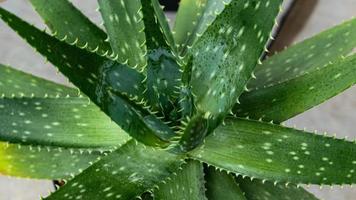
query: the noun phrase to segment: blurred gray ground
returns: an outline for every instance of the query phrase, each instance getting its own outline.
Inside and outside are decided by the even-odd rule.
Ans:
[[[355,129],[356,115],[356,87],[353,87],[342,94],[321,105],[314,108],[301,115],[290,120],[286,123],[291,126],[295,125],[299,128],[307,127],[307,130],[311,130],[326,131],[330,133],[337,133],[338,138],[347,136],[351,139],[354,139],[356,135]],[[0,62],[46,78],[58,82],[68,84],[65,78],[55,72],[57,71],[48,63],[45,63],[42,57],[34,53],[30,47],[26,45],[10,30],[0,21]],[[300,41],[325,29],[339,23],[356,15],[356,0],[344,0],[340,1],[330,0],[319,0],[319,1],[313,13],[307,21],[306,25],[302,29],[296,36],[293,41]],[[0,200],[32,200],[39,199],[39,195],[46,196],[53,187],[51,181],[27,180],[5,177],[0,177]],[[317,186],[312,186],[308,189],[321,198],[329,200],[349,200],[356,199],[356,189],[346,186],[342,189],[335,187],[332,190],[329,186],[321,189]],[[30,4],[25,0],[8,0],[0,5],[12,11],[41,28],[44,28],[38,16],[34,13]],[[95,1],[85,1],[73,0],[93,21],[98,22],[101,20],[98,14],[95,10],[97,6]],[[296,0],[299,1],[312,2],[312,0]]]

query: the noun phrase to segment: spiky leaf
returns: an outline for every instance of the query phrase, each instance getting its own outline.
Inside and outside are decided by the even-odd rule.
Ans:
[[[208,27],[215,19],[224,9],[226,4],[230,4],[231,0],[182,0],[178,11],[174,28],[174,35],[181,54],[183,57],[187,52],[187,51],[206,30]]]
[[[209,200],[246,200],[246,199],[243,193],[236,182],[233,175],[230,175],[223,171],[219,171],[213,167],[208,167],[210,168],[206,168],[207,173],[206,174],[206,181],[207,181],[206,185],[207,189],[206,193]]]
[[[4,65],[0,64],[0,73],[1,77],[0,84],[0,95],[3,97],[11,97],[15,96],[20,97],[32,97],[34,96],[39,97],[43,97],[47,96],[50,97],[54,97],[59,96],[64,97],[68,95],[71,96],[78,96],[79,91],[73,88],[66,87],[66,86],[54,83],[46,80],[23,72]]]
[[[158,22],[162,31],[165,36],[167,44],[171,47],[172,51],[175,51],[175,42],[169,25],[168,20],[163,10],[161,4],[160,6],[159,0],[151,0],[156,16]]]
[[[95,147],[108,148],[117,146],[129,139],[128,135],[115,124],[107,117],[94,105],[85,97],[67,97],[67,95],[72,96],[77,96],[78,90],[71,88],[43,79],[25,73],[6,66],[0,65],[1,78],[0,91],[3,95],[0,99],[0,119],[2,125],[0,128],[0,140],[15,143],[36,144],[75,147]]]
[[[145,45],[145,36],[144,31],[145,27],[142,19],[143,17],[141,10],[142,6],[139,0],[99,0],[100,10],[101,14],[103,18],[105,27],[107,31],[112,49],[114,53],[113,57],[119,61],[123,63],[127,62],[129,66],[136,68],[141,71],[146,67],[147,63],[145,58],[147,53],[147,49]]]
[[[44,21],[54,34],[58,38],[64,40],[69,43],[88,50],[94,52],[96,52],[101,55],[110,55],[112,51],[109,43],[105,41],[107,37],[106,33],[98,27],[93,23],[67,0],[49,1],[51,0],[30,0],[35,9],[40,15]]]
[[[143,76],[133,69],[126,65],[115,62],[70,45],[51,37],[45,33],[40,31],[4,9],[0,8],[0,16],[4,21],[30,44],[33,46],[50,61],[77,86],[113,120],[123,129],[132,136],[138,140],[150,145],[165,145],[166,141],[155,134],[163,132],[170,138],[169,128],[157,120],[151,120],[146,118],[152,118],[149,113],[138,106],[129,99],[139,99],[143,92],[142,82]],[[153,128],[145,122],[150,120],[150,124],[154,123],[158,123],[154,129],[161,127],[158,131],[152,130]]]
[[[180,200],[184,199],[195,200],[202,200],[206,199],[205,194],[204,179],[204,175],[203,168],[202,164],[196,161],[189,161],[183,168],[183,169],[176,174],[178,175],[174,177],[168,183],[159,185],[159,189],[154,192],[154,199],[161,200],[167,199],[172,200]]]
[[[343,23],[319,34],[311,38],[297,44],[269,58],[261,65],[256,67],[255,74],[257,79],[251,79],[247,88],[255,89],[253,88],[261,88],[280,83],[311,72],[328,64],[337,60],[342,56],[348,55],[356,46],[356,18]]]
[[[308,192],[304,189],[300,187],[299,188],[293,185],[286,186],[283,184],[278,184],[274,185],[273,183],[269,182],[264,182],[264,183],[260,180],[256,179],[251,181],[249,178],[245,178],[239,177],[237,180],[241,189],[242,189],[247,199],[252,200],[287,200],[285,199],[292,200],[317,200],[317,198],[312,194]]]
[[[72,98],[0,98],[0,140],[16,143],[51,146],[72,147],[91,147],[112,148],[117,146],[128,140],[130,137],[94,105],[90,103],[87,98],[82,98],[74,97]]]
[[[234,0],[230,4],[226,5],[224,10],[208,28],[194,46],[192,50],[192,70],[191,83],[193,91],[196,96],[196,103],[198,112],[204,113],[208,116],[219,117],[228,111],[236,101],[238,97],[242,92],[262,52],[271,30],[274,24],[274,20],[278,12],[281,1],[274,1],[267,4],[262,1],[238,1]]]
[[[228,119],[223,126],[218,127],[214,133],[207,137],[205,145],[191,153],[193,157],[214,166],[219,167],[232,172],[258,178],[281,182],[320,184],[348,184],[356,182],[356,175],[354,174],[356,169],[356,144],[353,142],[332,138],[271,124],[255,121],[236,119]]]
[[[180,78],[181,74],[179,70],[179,67],[176,62],[175,59],[170,52],[162,48],[151,50],[148,56],[149,56],[146,84],[147,84],[147,91],[146,91],[149,104],[152,105],[153,110],[161,112],[161,115],[165,115],[174,109],[175,103],[179,95]]]
[[[140,0],[142,7],[141,12],[142,10],[143,18],[142,18],[145,27],[144,30],[146,41],[147,50],[149,51],[160,47],[168,49],[172,49],[172,51],[175,50],[173,37],[166,17],[164,13],[158,0]]]
[[[196,113],[194,118],[201,118],[199,123],[196,119],[191,122],[197,125],[209,124],[208,130],[200,132],[193,131],[197,128],[191,125],[191,129],[186,129],[183,138],[180,142],[180,148],[187,150],[194,148],[194,143],[200,144],[202,141],[190,140],[190,138],[195,137],[203,139],[205,133],[208,133],[215,128],[226,114],[236,102],[238,98],[243,91],[246,84],[262,53],[279,10],[281,0],[264,2],[259,0],[252,1],[248,0],[239,1],[234,0],[225,6],[224,10],[207,29],[204,33],[197,41],[190,52],[192,68],[187,67],[184,73],[192,74],[189,82],[192,92],[195,97]]]
[[[30,25],[16,16],[5,10],[1,9],[0,11],[1,17],[6,23],[40,53],[44,56],[51,62],[79,88],[86,94],[95,101],[99,101],[101,91],[106,86],[110,85],[110,90],[124,96],[131,98],[142,99],[140,97],[144,89],[141,83],[144,77],[140,74],[126,65],[115,62],[78,48],[60,41],[54,38]]]
[[[234,111],[238,116],[249,117],[255,119],[263,118],[263,120],[270,121],[272,120],[277,123],[282,122],[315,106],[338,94],[356,83],[356,56],[352,56],[340,59],[326,66],[316,69],[309,73],[302,75],[290,80],[269,87],[253,90],[240,96],[241,104],[234,107]]]
[[[86,199],[99,200],[103,198],[108,199],[133,199],[139,196],[146,191],[152,190],[154,186],[165,180],[178,170],[179,167],[183,162],[180,157],[169,153],[162,150],[158,150],[150,147],[146,147],[133,141],[131,141],[112,153],[102,159],[84,171],[46,199],[53,199],[57,200],[62,199],[76,198],[80,195],[82,199]]]
[[[4,142],[0,142],[0,174],[5,175],[27,178],[46,179],[51,179],[49,180],[58,179],[69,178],[77,174],[89,166],[91,162],[95,162],[99,157],[103,155],[102,153],[95,150],[87,149],[71,149],[47,146],[10,144]]]
[[[169,29],[164,32],[166,22],[164,18],[162,20],[161,11],[157,0],[142,0],[142,12],[144,15],[143,19],[145,27],[146,43],[148,51],[147,60],[148,58],[147,73],[147,79],[145,80],[147,91],[146,91],[148,102],[152,107],[152,110],[159,111],[161,115],[165,115],[174,109],[174,104],[178,96],[181,76],[180,67],[177,62],[175,56],[173,55],[174,45],[169,43],[172,39]]]
[[[179,6],[173,30],[174,36],[175,41],[179,49],[182,49],[185,44],[189,39],[191,37],[196,25],[203,14],[207,0],[181,0]]]

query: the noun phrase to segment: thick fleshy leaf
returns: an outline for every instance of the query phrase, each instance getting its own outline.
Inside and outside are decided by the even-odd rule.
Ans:
[[[163,115],[167,114],[173,110],[175,105],[174,104],[179,96],[179,87],[181,84],[181,73],[178,65],[173,55],[166,49],[160,48],[153,50],[149,52],[148,59],[149,59],[147,69],[147,78],[145,81],[147,87],[146,94],[149,103],[154,111],[159,111]]]
[[[8,66],[2,65],[0,63],[0,74],[1,78],[0,83],[0,95],[3,97],[14,97],[12,96],[21,97],[46,97],[44,96],[51,97],[55,97],[59,96],[63,97],[68,95],[71,96],[78,96],[79,92],[77,89],[71,88],[37,77],[12,68]]]
[[[193,91],[196,96],[196,104],[198,112],[203,113],[207,116],[218,117],[229,111],[236,101],[238,97],[243,91],[244,87],[251,76],[251,73],[256,65],[268,39],[282,0],[272,1],[268,4],[261,1],[249,1],[245,0],[241,1],[233,0],[230,4],[226,5],[224,10],[208,28],[192,49],[192,69],[191,84]]]
[[[166,180],[176,172],[177,172],[181,164],[184,162],[181,157],[162,150],[155,149],[150,147],[146,147],[133,141],[131,141],[120,148],[102,159],[84,171],[46,199],[53,199],[57,200],[62,199],[78,198],[79,195],[82,199],[100,200],[104,198],[107,199],[133,199],[138,197],[146,191],[150,191],[161,182]]]
[[[158,190],[154,192],[154,199],[161,200],[184,200],[182,199],[191,200],[206,200],[205,193],[204,178],[203,165],[196,161],[189,161],[183,168],[182,170],[177,173],[177,176],[173,177],[168,183],[159,185]]]
[[[250,81],[248,87],[250,89],[266,87],[280,83],[294,78],[304,74],[309,73],[322,67],[325,65],[338,59],[342,56],[348,55],[356,46],[356,19],[353,19],[319,34],[311,38],[297,44],[267,59],[263,64],[256,67],[255,72],[257,78]]]
[[[140,0],[98,0],[100,6],[100,10],[104,23],[106,29],[109,37],[109,41],[111,45],[112,49],[114,53],[113,57],[120,62],[125,63],[127,62],[129,66],[136,68],[140,71],[144,69],[147,65],[146,58],[147,51],[145,43],[146,43],[144,30],[145,28],[142,18],[143,16],[141,11],[142,7]]]
[[[161,11],[157,0],[142,0],[142,12],[144,16],[143,19],[145,27],[146,44],[148,49],[148,63],[146,71],[147,73],[147,77],[145,81],[147,89],[146,91],[148,102],[154,111],[159,111],[162,116],[174,109],[174,103],[178,96],[181,76],[180,67],[176,61],[169,43],[170,32],[163,30],[165,22],[165,19],[160,19],[159,15]]]
[[[16,143],[51,146],[93,148],[101,148],[106,149],[116,147],[128,140],[129,136],[113,122],[93,104],[86,98],[72,97],[74,98],[0,98],[0,140]]]
[[[52,97],[78,96],[78,90],[48,81],[14,69],[6,66],[0,65],[0,73],[2,78],[0,86],[0,93],[4,94],[0,100],[0,119],[1,123],[0,140],[13,142],[12,143],[0,142],[0,174],[29,178],[46,179],[61,179],[73,176],[89,166],[90,162],[94,162],[102,153],[97,148],[93,149],[88,149],[87,147],[100,147],[100,149],[110,149],[118,146],[125,142],[129,137],[107,117],[85,98],[54,98]],[[70,149],[63,147],[56,147],[52,145],[58,145],[76,148]],[[85,149],[76,149],[78,147],[86,147]],[[25,143],[30,145],[19,145]],[[22,98],[11,98],[14,97],[24,97]],[[95,120],[91,116],[96,116]]]
[[[173,51],[175,51],[175,44],[173,36],[169,25],[168,20],[163,10],[161,4],[160,6],[159,0],[151,0],[157,19],[165,36],[167,42]]]
[[[50,0],[30,0],[35,9],[40,15],[44,21],[54,34],[58,38],[64,40],[70,44],[74,44],[81,48],[84,48],[90,51],[95,52],[101,55],[107,55],[112,53],[111,48],[109,43],[105,41],[107,37],[106,33],[98,27],[93,23],[67,0],[52,1]]]
[[[310,184],[350,184],[356,182],[356,175],[354,174],[356,169],[356,143],[319,135],[267,123],[262,122],[238,119],[228,119],[223,126],[218,127],[215,132],[207,137],[205,145],[195,150],[191,155],[195,158],[214,166],[239,174],[245,175],[256,178],[280,182],[289,182],[297,184],[301,183]]]
[[[0,73],[2,78],[0,86],[0,91],[3,95],[0,99],[0,119],[1,123],[0,132],[0,140],[15,143],[35,144],[74,147],[90,147],[111,148],[119,145],[128,140],[129,136],[113,122],[85,97],[75,97],[78,93],[77,89],[71,88],[37,77],[33,76],[6,66],[0,65]]]
[[[187,51],[205,31],[208,27],[215,19],[224,9],[226,4],[228,4],[233,0],[182,0],[179,7],[174,28],[174,33],[175,39],[180,51],[180,55],[186,55]]]
[[[144,23],[144,33],[145,33],[147,49],[148,51],[156,49],[160,47],[167,49],[172,49],[172,51],[175,49],[173,37],[166,17],[164,13],[158,0],[141,0],[143,18],[142,19]]]
[[[181,50],[182,48],[189,39],[191,36],[199,20],[203,14],[207,0],[181,0],[179,4],[179,8],[177,13],[173,31],[175,41],[179,49]]]
[[[265,121],[273,121],[277,123],[282,122],[315,106],[338,94],[356,83],[356,56],[351,56],[346,58],[341,59],[321,68],[316,69],[309,73],[302,75],[290,80],[272,86],[251,91],[243,94],[240,99],[241,104],[237,104],[234,108],[234,112],[237,116],[248,117],[255,119],[261,118]]]
[[[61,148],[46,146],[31,146],[27,145],[11,144],[3,142],[0,142],[0,174],[4,175],[21,177],[25,178],[48,179],[58,179],[69,178],[77,174],[91,165],[90,163],[95,161],[104,154],[95,150],[87,149],[73,149]]]
[[[180,149],[189,150],[195,147],[194,144],[200,144],[205,134],[214,129],[231,109],[244,89],[265,47],[274,24],[274,21],[279,11],[282,0],[269,1],[234,0],[227,4],[222,12],[208,28],[192,47],[190,61],[192,68],[187,67],[184,73],[191,73],[191,77],[189,82],[195,99],[196,112],[193,120],[188,123],[193,123],[199,126],[202,124],[209,124],[208,129],[200,132],[196,132],[197,127],[187,124],[191,128],[186,129],[183,138],[180,142]],[[201,141],[189,140],[194,137]]]
[[[156,11],[156,10],[160,11],[156,8],[158,2],[156,1],[158,0],[140,0],[140,4],[142,7],[141,11],[143,15],[142,19],[144,24],[144,29],[143,31],[145,34],[147,50],[150,51],[160,48],[160,47],[168,49],[169,43],[168,45],[166,32],[163,31],[162,27],[162,23],[164,23],[164,20],[158,20],[158,17]]]
[[[246,199],[243,193],[235,181],[234,176],[230,175],[223,171],[217,171],[214,167],[210,167],[206,169],[207,173],[206,174],[206,185],[207,189],[206,193],[209,200],[246,200]]]
[[[143,76],[133,69],[127,66],[75,47],[60,41],[35,28],[4,9],[0,8],[0,15],[2,19],[31,45],[34,47],[50,61],[80,89],[124,130],[136,139],[149,145],[166,145],[165,141],[155,134],[157,133],[169,137],[174,134],[169,134],[170,129],[158,120],[152,120],[146,118],[153,118],[149,113],[128,99],[141,99],[141,95],[145,92],[142,84]],[[153,123],[158,124],[153,128],[144,121],[150,121],[150,125]],[[156,131],[157,127],[162,128]]]
[[[62,73],[68,77],[70,81],[76,85],[82,91],[95,101],[98,101],[101,92],[108,84],[111,91],[130,98],[142,99],[140,96],[144,90],[143,85],[139,83],[143,81],[144,77],[140,74],[126,65],[115,62],[108,59],[86,51],[56,39],[30,25],[24,21],[7,11],[1,8],[0,13],[3,20],[24,39],[40,53],[56,66]]]
[[[245,178],[239,177],[237,180],[240,187],[243,191],[248,200],[287,200],[285,199],[292,200],[317,200],[317,198],[312,194],[308,192],[304,189],[300,187],[299,188],[293,185],[286,186],[283,184],[278,184],[274,185],[273,183],[269,182],[264,182],[264,183],[260,180],[256,179],[251,181],[249,178]]]

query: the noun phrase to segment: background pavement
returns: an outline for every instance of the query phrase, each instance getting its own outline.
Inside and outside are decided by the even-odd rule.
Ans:
[[[337,133],[338,138],[347,136],[351,139],[354,139],[356,135],[355,125],[356,119],[356,87],[353,87],[342,94],[321,105],[314,108],[301,115],[290,120],[286,123],[291,126],[295,125],[301,129],[305,127],[309,130],[327,131],[330,133]],[[65,78],[55,72],[57,71],[48,63],[45,63],[43,58],[32,51],[31,47],[28,46],[0,21],[0,62],[51,80],[62,83],[68,84]],[[319,0],[313,12],[303,28],[293,39],[294,42],[300,41],[325,29],[339,23],[356,15],[356,0],[345,0],[341,1],[329,0]],[[51,181],[39,181],[27,180],[5,177],[0,176],[0,200],[32,200],[39,199],[39,195],[47,195],[50,190],[54,190]],[[27,0],[8,0],[0,5],[14,12],[28,21],[33,23],[40,28],[44,28],[39,17],[35,14]],[[339,187],[318,189],[320,188],[313,186],[308,189],[321,198],[328,200],[347,200],[356,199],[356,189],[346,186],[342,189]],[[87,1],[73,0],[93,21],[100,22],[99,14],[95,10],[97,6],[95,0]],[[315,0],[298,0],[303,1],[307,4]],[[295,22],[290,25],[295,25],[299,19],[295,18]]]

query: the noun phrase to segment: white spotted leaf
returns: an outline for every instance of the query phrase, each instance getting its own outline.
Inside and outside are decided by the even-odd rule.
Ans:
[[[157,0],[142,0],[142,6],[143,20],[145,27],[144,31],[146,39],[147,53],[147,61],[145,85],[147,86],[146,94],[148,102],[151,106],[152,110],[160,112],[160,115],[167,118],[168,113],[175,109],[174,103],[178,100],[179,87],[181,83],[181,76],[180,67],[178,64],[174,55],[174,44],[172,44],[172,36],[163,13]]]
[[[301,187],[298,187],[294,185],[290,185],[286,186],[285,184],[274,184],[271,182],[265,181],[267,182],[263,182],[257,179],[251,180],[247,177],[243,179],[240,175],[237,180],[239,186],[243,191],[247,199],[252,200],[287,200],[285,199],[292,200],[319,200],[315,196],[307,191]]]
[[[185,151],[193,149],[197,144],[201,144],[205,135],[210,133],[221,121],[231,109],[233,105],[237,102],[239,96],[243,92],[248,80],[251,78],[251,74],[258,62],[268,40],[276,18],[279,12],[282,0],[271,1],[249,0],[233,0],[225,6],[223,10],[206,30],[193,46],[190,51],[190,60],[185,68],[184,75],[189,77],[186,82],[191,88],[192,93],[194,97],[194,103],[196,110],[183,135],[178,147],[180,150]]]
[[[157,146],[162,146],[166,145],[166,139],[155,134],[160,134],[166,137],[172,136],[168,127],[157,119],[156,119],[146,110],[138,105],[134,100],[139,100],[143,99],[144,88],[142,84],[144,77],[135,70],[125,65],[75,47],[66,43],[56,39],[37,29],[4,9],[0,8],[0,17],[13,29],[31,45],[57,67],[74,84],[96,104],[114,121],[125,131],[138,140],[147,144]],[[153,122],[156,126],[152,127]]]
[[[178,172],[176,176],[175,176],[169,181],[165,184],[161,184],[158,189],[154,192],[154,199],[161,200],[159,199],[180,200],[184,199],[195,200],[202,200],[206,199],[205,194],[204,178],[203,165],[196,161],[190,160],[186,165],[182,166],[182,170]]]
[[[356,19],[352,19],[318,34],[315,36],[290,47],[283,51],[272,56],[256,67],[255,72],[256,79],[251,79],[248,85],[248,89],[262,88],[281,83],[305,74],[310,73],[326,65],[350,54],[356,47]]]
[[[194,36],[194,32],[193,32],[203,14],[208,0],[181,0],[179,4],[179,7],[177,12],[175,21],[173,29],[174,38],[176,43],[179,50],[186,48],[187,44],[186,44],[190,38]]]
[[[1,78],[0,83],[0,96],[5,97],[65,97],[67,96],[76,97],[79,95],[79,91],[76,89],[52,82],[15,69],[11,67],[0,64],[0,74]]]
[[[151,0],[155,15],[162,31],[165,37],[167,44],[169,45],[173,52],[176,52],[175,45],[176,47],[172,32],[169,25],[169,20],[166,16],[164,12],[163,8],[160,3],[159,0]],[[147,2],[144,0],[143,0],[143,2]],[[147,28],[146,26],[145,28]],[[142,3],[142,0],[141,1]]]
[[[23,145],[0,142],[0,174],[4,175],[24,178],[45,179],[51,180],[58,179],[67,179],[74,176],[91,165],[91,163],[95,162],[99,157],[104,155],[103,152],[92,149],[79,149],[75,148],[71,149],[67,148],[59,147],[36,145]]]
[[[255,119],[261,119],[265,121],[273,121],[276,123],[280,123],[301,113],[317,105],[338,94],[352,86],[356,83],[356,56],[354,55],[334,61],[334,62],[305,74],[281,83],[271,86],[259,89],[252,90],[242,95],[240,99],[241,104],[235,105],[234,112],[237,116],[244,117],[249,117]]]
[[[34,7],[37,12],[42,17],[44,21],[58,39],[64,40],[70,44],[74,44],[79,47],[87,49],[89,51],[96,52],[100,55],[111,55],[112,51],[110,45],[106,40],[107,38],[107,34],[97,26],[93,23],[74,6],[67,0],[54,1],[42,0],[30,0],[30,2]]]
[[[230,4],[231,0],[181,0],[180,3],[179,9],[177,13],[176,20],[174,26],[174,36],[180,53],[183,57],[187,52],[187,51],[205,31],[208,27],[215,19],[224,9],[226,4]]]
[[[109,149],[115,148],[129,139],[129,135],[125,133],[122,129],[113,122],[93,104],[90,104],[87,98],[72,97],[70,98],[0,98],[0,140],[15,143],[31,145],[38,145],[73,148],[94,148]]]
[[[212,166],[206,169],[206,176],[205,174],[206,182],[206,193],[209,200],[247,200],[235,180],[235,179],[234,175],[228,174],[227,173],[223,171],[219,171]]]
[[[45,199],[51,200],[55,200],[75,198],[79,196],[83,199],[123,199],[134,199],[140,196],[147,191],[152,191],[157,185],[171,177],[179,170],[180,165],[184,162],[181,156],[175,155],[162,150],[156,149],[139,144],[134,141],[129,142],[85,170],[54,193]],[[85,189],[85,192],[79,192]]]
[[[280,6],[281,1],[269,1],[268,10],[265,1],[256,0],[252,1],[243,0],[243,1],[234,0],[227,4],[221,13],[198,40],[191,50],[192,67],[190,84],[192,88],[192,92],[196,96],[195,101],[197,108],[197,112],[216,118],[223,117],[236,102],[238,97],[244,90],[244,88],[262,53],[267,42]]]
[[[214,133],[208,136],[204,145],[190,153],[192,157],[199,160],[234,173],[244,175],[255,178],[285,183],[304,184],[334,185],[351,184],[356,182],[356,143],[352,142],[302,131],[262,122],[239,119],[227,119],[224,125],[217,128]]]
[[[125,63],[134,68],[140,71],[144,70],[147,64],[146,58],[147,50],[145,43],[145,34],[144,32],[145,26],[142,19],[143,15],[141,11],[142,7],[140,0],[98,0],[100,12],[104,21],[104,25],[106,29],[108,35],[108,39],[111,45],[113,52],[113,57],[120,62]]]

